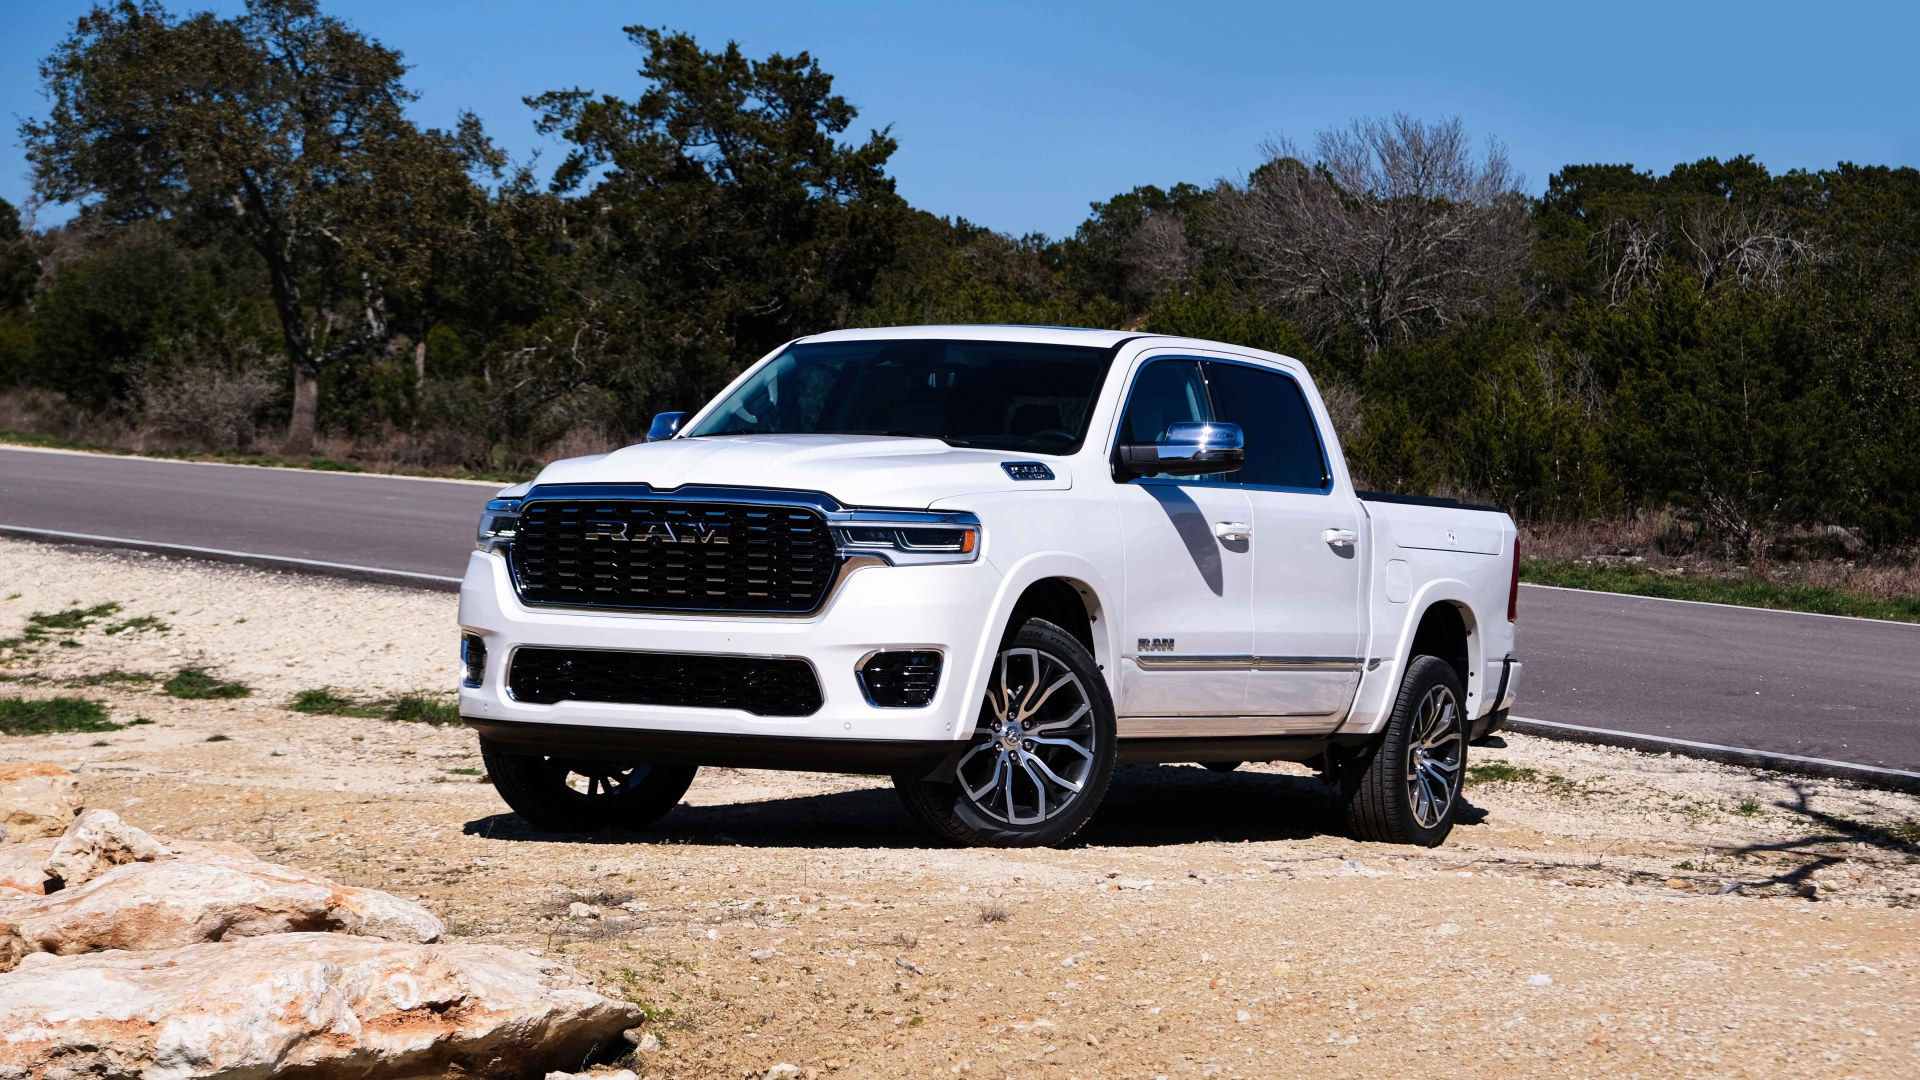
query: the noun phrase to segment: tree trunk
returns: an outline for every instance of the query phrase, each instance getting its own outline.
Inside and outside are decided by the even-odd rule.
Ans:
[[[424,387],[426,379],[427,345],[426,336],[423,332],[414,345],[414,363],[416,371],[416,388]]]
[[[293,364],[294,388],[292,411],[284,452],[289,455],[308,456],[313,453],[315,440],[318,390],[318,372],[305,365]]]

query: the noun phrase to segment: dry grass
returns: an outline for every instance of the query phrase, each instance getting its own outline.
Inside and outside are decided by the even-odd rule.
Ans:
[[[1576,523],[1534,524],[1523,529],[1522,552],[1529,560],[1640,568],[1664,575],[1763,581],[1774,585],[1830,589],[1873,600],[1891,601],[1920,596],[1920,551],[1909,549],[1872,552],[1849,532],[1828,528],[1808,528],[1784,532],[1769,539],[1763,556],[1739,562],[1688,523],[1663,513],[1626,520],[1596,520]]]

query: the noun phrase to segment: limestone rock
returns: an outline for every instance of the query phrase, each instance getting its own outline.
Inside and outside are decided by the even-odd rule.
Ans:
[[[562,967],[527,954],[485,945],[426,946],[323,933],[302,933],[195,945],[158,954],[31,955],[6,977],[0,1012],[0,1075],[141,1076],[164,1080],[210,1077],[259,1077],[285,1070],[312,1077],[461,1075],[525,1077],[553,1068],[574,1067],[643,1019],[640,1010],[591,991]],[[157,865],[122,867],[97,880]]]
[[[44,866],[58,841],[48,838],[13,844],[0,844],[0,896],[7,895],[6,890],[14,890],[35,894],[43,894],[48,882]]]
[[[21,765],[0,763],[0,842],[19,842],[59,836],[70,826],[82,807],[77,777],[68,770],[49,764],[36,763]]]
[[[76,887],[116,866],[134,862],[148,862],[172,856],[173,852],[147,833],[126,823],[110,809],[92,809],[81,814],[60,838],[46,864],[47,877],[59,881],[64,888]]]
[[[420,906],[380,891],[343,885],[307,871],[254,859],[233,844],[184,845],[172,856],[117,865],[77,886],[45,895],[0,892],[0,971],[6,971],[25,956],[41,952],[69,955],[113,949],[154,950],[236,938],[295,932],[325,931],[418,943],[436,941],[445,929],[439,919]]]

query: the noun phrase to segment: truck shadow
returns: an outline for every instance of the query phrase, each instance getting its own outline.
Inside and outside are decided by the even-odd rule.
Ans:
[[[1148,848],[1198,843],[1297,840],[1345,833],[1333,790],[1312,777],[1255,772],[1214,773],[1188,766],[1132,765],[1119,767],[1102,807],[1069,847]],[[938,846],[910,820],[891,789],[879,787],[743,803],[677,807],[655,826],[641,831],[611,829],[589,834],[537,833],[514,813],[500,813],[466,822],[463,833],[498,841],[615,844],[679,844],[768,848],[924,848]],[[1462,802],[1459,823],[1470,827],[1485,819],[1484,811]]]

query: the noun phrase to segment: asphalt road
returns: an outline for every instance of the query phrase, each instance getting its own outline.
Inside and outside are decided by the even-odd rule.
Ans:
[[[1520,649],[1527,666],[1517,713],[1549,724],[1920,773],[1920,626],[1674,602],[1528,586],[1520,594]],[[193,548],[203,555],[257,561],[263,556],[330,572],[406,575],[424,584],[451,585],[463,570],[475,520],[494,485],[0,449],[0,531],[51,539],[168,549]]]

